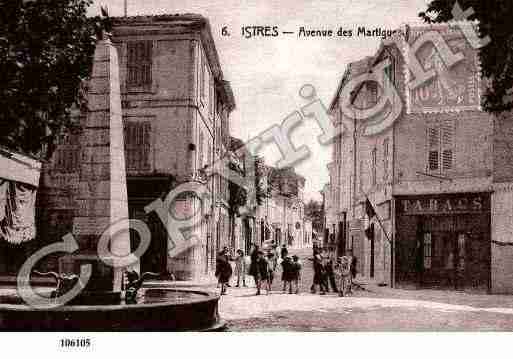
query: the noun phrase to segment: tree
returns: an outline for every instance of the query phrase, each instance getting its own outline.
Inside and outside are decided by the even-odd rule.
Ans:
[[[255,184],[256,200],[258,205],[263,205],[265,198],[269,197],[269,192],[270,188],[267,182],[267,178],[265,174],[265,166],[263,158],[259,157],[255,157],[253,165],[254,167]]]
[[[312,220],[312,226],[318,233],[322,232],[323,225],[324,219],[324,215],[323,211],[322,204],[314,200],[310,200],[305,206],[305,216]]]
[[[0,95],[0,143],[12,149],[48,158],[51,156],[55,140],[62,131],[73,126],[72,107],[81,108],[85,105],[85,92],[80,90],[90,73],[95,46],[98,37],[104,29],[108,32],[110,20],[104,17],[87,17],[87,10],[93,0],[0,0]]]
[[[509,0],[458,0],[459,5],[463,11],[472,8],[475,13],[467,20],[478,20],[480,25],[480,39],[489,36],[491,42],[479,50],[481,65],[482,76],[490,81],[484,96],[483,106],[486,111],[494,113],[513,109],[513,33],[510,22],[513,17],[513,1]],[[446,22],[453,19],[452,10],[457,1],[453,0],[431,0],[428,5],[427,10],[418,14],[425,22],[432,23]]]

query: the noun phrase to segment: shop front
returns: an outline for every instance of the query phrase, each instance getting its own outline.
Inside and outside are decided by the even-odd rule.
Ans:
[[[461,194],[445,194],[395,197],[396,205],[396,244],[395,248],[396,268],[396,281],[398,285],[413,283],[420,287],[432,287],[448,289],[470,289],[484,291],[489,291],[490,287],[491,238],[490,211],[490,193],[465,193]]]

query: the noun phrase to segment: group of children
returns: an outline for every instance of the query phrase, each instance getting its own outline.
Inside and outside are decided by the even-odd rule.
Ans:
[[[313,283],[311,287],[311,292],[316,294],[316,288],[319,287],[320,293],[322,295],[326,294],[329,290],[330,285],[333,292],[338,292],[340,296],[344,296],[352,292],[352,288],[353,280],[356,275],[356,258],[353,256],[340,256],[334,264],[331,255],[322,255],[319,250],[314,249],[314,254],[311,260],[313,261],[314,273]]]
[[[282,264],[281,262],[282,270],[283,292],[287,292],[287,285],[289,289],[289,294],[293,293],[298,294],[299,292],[299,284],[301,277],[301,273],[302,265],[299,260],[298,256],[294,255],[292,257],[288,256],[282,259]],[[292,288],[295,287],[295,290]]]
[[[279,262],[274,251],[265,252],[256,247],[251,256],[251,261],[249,273],[255,280],[257,291],[256,296],[261,294],[262,285],[265,288],[268,294],[270,293],[274,279],[274,273]],[[285,293],[288,288],[290,294],[295,293],[299,293],[299,283],[301,276],[301,263],[298,257],[294,255],[295,256],[285,256],[281,259],[283,290]]]
[[[282,271],[283,292],[299,294],[302,264],[297,255],[289,256],[287,251],[282,249],[279,255],[276,248],[265,252],[256,245],[250,259],[245,256],[243,251],[239,249],[235,258],[229,255],[230,251],[225,247],[217,256],[216,276],[221,286],[221,294],[226,294],[226,287],[230,287],[229,283],[232,273],[230,261],[235,261],[235,274],[237,278],[236,288],[242,284],[246,288],[246,270],[254,279],[257,290],[256,295],[260,295],[262,287],[270,294],[274,278],[274,273],[278,265],[281,265]],[[313,262],[314,270],[314,277],[310,292],[315,293],[318,285],[321,295],[329,291],[329,285],[334,292],[338,292],[341,297],[351,293],[353,279],[356,275],[356,258],[352,256],[341,256],[334,264],[330,256],[321,254],[319,250],[314,250]]]

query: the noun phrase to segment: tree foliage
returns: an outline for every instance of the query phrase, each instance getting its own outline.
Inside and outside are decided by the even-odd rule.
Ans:
[[[310,200],[309,202],[305,204],[305,213],[306,217],[312,220],[312,225],[314,229],[318,231],[322,231],[324,219],[324,215],[323,211],[322,204],[317,201],[313,200]]]
[[[479,53],[482,69],[482,75],[490,81],[484,96],[483,106],[487,112],[499,112],[513,109],[513,32],[511,28],[511,20],[513,16],[513,1],[509,0],[457,0],[463,11],[472,8],[475,13],[467,20],[478,20],[480,25],[480,38],[490,37],[490,43],[480,49]],[[418,15],[425,21],[429,23],[447,22],[453,19],[452,10],[456,2],[455,0],[431,0],[426,10]]]
[[[230,211],[233,214],[239,214],[239,209],[247,204],[247,191],[236,183],[232,181],[228,181],[229,198],[228,202]],[[238,172],[240,175],[245,176],[244,170],[240,163],[232,161],[237,156],[234,155],[230,156],[232,159],[229,163],[229,168],[233,171]]]
[[[268,186],[267,179],[265,172],[265,166],[263,158],[259,157],[255,157],[254,162],[255,184],[256,200],[258,205],[263,205],[265,198],[269,197],[269,193],[270,187]]]
[[[87,17],[87,10],[93,0],[0,0],[0,81],[0,143],[12,149],[46,157],[50,157],[55,139],[63,130],[73,126],[71,111],[74,104],[79,108],[84,105],[85,97],[79,89],[89,75],[98,34],[108,26],[107,19]],[[46,153],[41,152],[46,147]]]

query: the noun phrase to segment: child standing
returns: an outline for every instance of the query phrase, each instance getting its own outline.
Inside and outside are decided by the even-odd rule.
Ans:
[[[346,256],[338,258],[338,265],[337,265],[339,280],[339,295],[344,296],[351,291],[351,258]]]
[[[293,267],[293,282],[295,286],[295,294],[299,294],[299,284],[301,280],[301,273],[302,265],[297,255],[292,256],[293,261],[292,265]]]
[[[272,275],[272,270],[270,262],[267,259],[264,255],[263,251],[259,251],[258,254],[258,268],[260,276],[260,284],[258,288],[257,286],[257,295],[261,294],[260,293],[260,287],[262,282],[263,282],[266,288],[267,294],[269,294],[271,290],[272,277],[271,279],[269,275]]]
[[[268,268],[268,282],[269,288],[271,288],[273,283],[274,276],[274,272],[276,265],[276,258],[273,252],[272,251],[267,254]]]
[[[289,294],[292,294],[292,282],[294,274],[294,265],[291,259],[292,258],[288,256],[286,257],[285,257],[282,263],[282,274],[283,288],[283,292],[287,292],[287,285],[289,288]]]
[[[241,249],[237,249],[237,255],[235,259],[235,273],[237,277],[237,282],[236,287],[240,287],[240,281],[242,278],[243,287],[246,287],[245,279],[246,265],[244,253]]]

